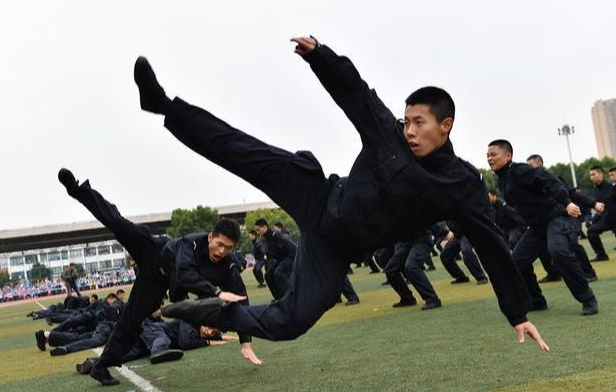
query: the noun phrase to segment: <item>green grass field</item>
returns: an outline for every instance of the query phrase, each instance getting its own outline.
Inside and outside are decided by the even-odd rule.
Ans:
[[[580,315],[581,306],[571,296],[563,283],[551,283],[542,286],[550,307],[548,311],[529,315],[552,350],[549,354],[541,353],[533,342],[518,344],[513,332],[500,312],[490,285],[468,284],[451,286],[449,277],[440,265],[428,275],[444,303],[441,309],[422,311],[418,307],[394,309],[390,306],[398,299],[390,286],[381,286],[385,274],[369,275],[367,268],[357,269],[351,279],[361,299],[361,305],[349,307],[339,305],[327,313],[313,329],[295,341],[274,343],[256,339],[253,347],[265,364],[257,368],[240,359],[238,343],[187,352],[182,360],[153,366],[146,359],[128,363],[130,369],[163,391],[497,391],[501,392],[544,391],[616,391],[616,294],[616,255],[611,261],[594,264],[600,280],[592,284],[600,305],[600,315],[585,318]],[[76,373],[73,365],[94,354],[89,350],[56,358],[35,347],[34,331],[49,328],[43,320],[32,321],[24,314],[39,307],[34,302],[0,309],[0,391],[100,391],[101,387],[94,380]],[[251,273],[247,271],[244,276],[252,303],[264,303],[270,300],[268,289],[257,289]],[[113,371],[123,381],[119,386],[105,388],[108,392],[137,390],[136,386]],[[607,250],[615,247],[613,234],[603,237]],[[545,274],[537,261],[537,275],[541,277]],[[41,301],[45,306],[56,301]]]

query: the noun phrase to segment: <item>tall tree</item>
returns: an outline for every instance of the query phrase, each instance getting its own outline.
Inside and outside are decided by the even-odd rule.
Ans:
[[[35,281],[37,280],[46,279],[51,277],[51,270],[47,268],[44,264],[42,264],[37,261],[32,265],[31,274],[31,280]]]
[[[171,225],[167,230],[168,235],[173,238],[181,237],[192,232],[208,232],[212,230],[219,219],[219,216],[217,210],[199,205],[193,209],[177,209],[173,210],[171,220]]]

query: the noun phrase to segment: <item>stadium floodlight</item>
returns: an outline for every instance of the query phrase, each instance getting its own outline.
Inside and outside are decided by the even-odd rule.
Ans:
[[[572,135],[575,131],[574,127],[566,124],[559,128],[558,129],[558,134],[561,136],[565,136],[567,143],[568,152],[569,156],[569,160],[572,178],[574,188],[577,188],[577,183],[574,165],[572,158],[571,149],[569,139],[569,135]]]

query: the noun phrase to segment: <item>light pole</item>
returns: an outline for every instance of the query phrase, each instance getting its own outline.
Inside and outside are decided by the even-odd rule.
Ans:
[[[574,188],[577,188],[577,183],[574,166],[572,158],[570,144],[569,139],[569,135],[574,134],[574,127],[566,124],[561,127],[563,128],[558,128],[558,134],[561,136],[565,136],[567,143],[571,173]]]

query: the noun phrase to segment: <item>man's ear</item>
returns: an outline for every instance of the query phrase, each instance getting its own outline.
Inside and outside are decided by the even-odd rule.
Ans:
[[[441,132],[443,135],[448,134],[449,134],[452,128],[453,124],[453,119],[450,117],[448,117],[441,121]]]

